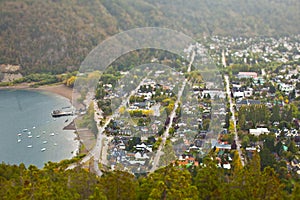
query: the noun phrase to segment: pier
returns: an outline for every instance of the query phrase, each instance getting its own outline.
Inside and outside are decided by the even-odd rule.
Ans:
[[[52,111],[51,115],[53,116],[51,117],[56,117],[69,116],[73,115],[73,112],[71,111],[67,111],[55,110],[53,111]]]

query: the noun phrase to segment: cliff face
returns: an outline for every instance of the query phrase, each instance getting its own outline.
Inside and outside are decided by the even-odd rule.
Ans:
[[[21,68],[21,66],[19,65],[2,64],[1,64],[0,65],[0,82],[10,82],[20,78],[22,78],[22,76],[20,72]]]

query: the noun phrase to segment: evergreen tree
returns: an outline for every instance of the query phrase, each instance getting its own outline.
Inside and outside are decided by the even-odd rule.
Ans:
[[[225,195],[224,191],[225,187],[225,178],[223,169],[217,167],[216,162],[208,158],[209,159],[205,159],[204,164],[205,162],[205,167],[202,167],[198,169],[197,174],[194,180],[196,187],[197,185],[198,193],[198,199],[221,199],[221,195]]]
[[[181,169],[170,165],[160,169],[151,174],[147,178],[142,180],[139,193],[140,193],[140,199],[168,199],[172,200],[191,199],[197,199],[197,191],[195,186],[192,186],[192,178],[190,172],[185,169]]]
[[[136,179],[133,175],[126,172],[118,171],[113,171],[115,172],[110,172],[101,177],[100,182],[97,187],[101,188],[100,191],[105,195],[107,199],[128,200],[132,200],[137,199],[138,183]]]
[[[280,108],[278,104],[276,104],[276,105],[272,107],[272,110],[271,114],[272,112],[270,120],[273,122],[276,122],[274,121],[279,122],[280,120]]]

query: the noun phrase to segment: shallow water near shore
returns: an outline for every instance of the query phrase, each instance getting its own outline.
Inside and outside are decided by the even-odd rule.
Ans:
[[[78,141],[74,140],[76,136],[72,130],[63,130],[74,118],[74,116],[68,116],[57,118],[52,118],[51,113],[54,110],[63,108],[68,109],[71,105],[70,101],[63,97],[51,93],[45,92],[25,90],[7,90],[0,90],[0,162],[3,162],[11,164],[18,164],[23,163],[27,166],[32,165],[42,168],[47,161],[57,162],[64,159],[68,159],[73,157],[78,149]]]

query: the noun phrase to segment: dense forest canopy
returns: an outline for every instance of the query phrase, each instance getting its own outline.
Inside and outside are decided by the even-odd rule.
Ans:
[[[259,155],[254,155],[252,162],[243,169],[237,160],[233,170],[224,170],[217,167],[215,162],[208,158],[204,160],[206,167],[200,167],[188,168],[170,165],[160,169],[146,176],[142,174],[135,176],[126,172],[119,171],[105,172],[103,176],[99,177],[80,168],[66,171],[66,161],[59,163],[47,163],[42,171],[34,166],[25,167],[23,163],[18,166],[12,165],[0,164],[0,191],[1,199],[72,199],[131,200],[157,199],[168,200],[180,200],[184,199],[188,200],[197,199],[201,200],[214,199],[226,200],[229,199],[288,199],[295,200],[299,199],[299,180],[293,180],[293,185],[287,180],[291,178],[283,170],[281,175],[274,172],[273,168],[267,167],[262,171],[260,171],[260,159]]]
[[[124,1],[108,0],[83,1],[77,0],[46,0],[42,1],[34,0],[0,0],[0,64],[18,64],[22,66],[22,73],[27,74],[31,72],[44,72],[61,73],[70,70],[77,69],[84,58],[97,44],[112,35],[132,28],[149,26],[169,28],[183,32],[195,38],[213,35],[242,36],[271,36],[295,34],[299,34],[300,13],[299,11],[300,5],[298,0],[262,0],[258,1],[240,0],[220,0],[216,1],[202,0],[191,0],[187,1],[175,0],[163,0],[159,1],[151,0],[128,0]]]

